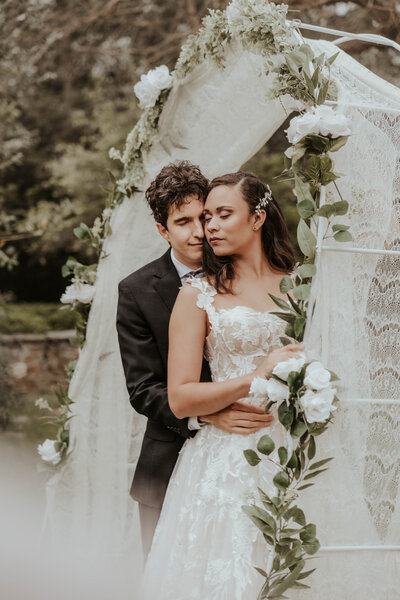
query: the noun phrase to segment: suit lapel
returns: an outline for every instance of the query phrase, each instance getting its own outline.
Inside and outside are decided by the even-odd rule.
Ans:
[[[170,258],[170,250],[160,258],[157,266],[158,268],[154,275],[154,288],[169,310],[171,312],[175,303],[181,284],[179,276]]]

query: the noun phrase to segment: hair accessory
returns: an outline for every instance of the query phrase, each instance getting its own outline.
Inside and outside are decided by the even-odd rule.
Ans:
[[[263,208],[264,210],[272,199],[272,193],[270,188],[268,184],[267,187],[267,191],[263,198],[261,198],[255,208],[255,214],[256,212],[259,216]]]

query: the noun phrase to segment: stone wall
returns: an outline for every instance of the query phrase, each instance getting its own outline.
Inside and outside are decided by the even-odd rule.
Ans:
[[[74,360],[79,356],[77,348],[72,347],[69,341],[74,335],[75,331],[59,331],[42,334],[20,334],[0,335],[1,358],[5,363],[10,379],[11,386],[16,392],[42,395],[50,392],[65,379],[65,366],[69,361]]]

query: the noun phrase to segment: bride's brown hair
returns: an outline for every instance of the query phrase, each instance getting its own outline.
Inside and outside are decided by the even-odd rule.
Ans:
[[[266,218],[261,231],[264,253],[271,267],[283,273],[291,272],[295,266],[295,254],[291,244],[287,227],[281,210],[273,195],[265,209],[266,213]],[[209,283],[212,283],[219,293],[232,293],[232,281],[235,275],[232,256],[216,256],[207,241],[204,238],[203,270]],[[224,185],[233,187],[238,185],[243,198],[247,202],[250,215],[255,213],[257,205],[267,192],[267,187],[253,174],[242,172],[237,172],[218,177],[212,180],[209,186],[209,192],[216,187]]]

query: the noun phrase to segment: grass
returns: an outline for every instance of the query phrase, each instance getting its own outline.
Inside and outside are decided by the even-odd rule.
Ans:
[[[19,333],[45,333],[51,331],[74,329],[76,320],[76,314],[67,307],[57,303],[5,303],[0,306],[0,333],[6,334]]]

